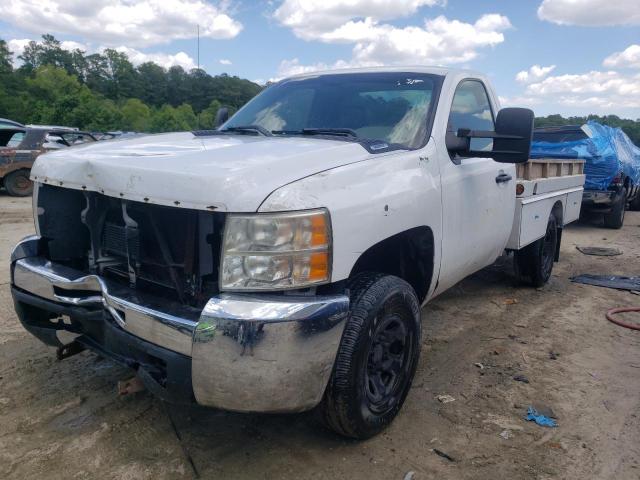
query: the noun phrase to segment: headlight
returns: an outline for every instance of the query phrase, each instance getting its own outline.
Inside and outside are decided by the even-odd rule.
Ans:
[[[220,281],[220,290],[276,290],[301,288],[328,282],[331,274],[331,229],[328,211],[321,209],[301,212],[265,214],[231,214],[227,216],[223,242]]]

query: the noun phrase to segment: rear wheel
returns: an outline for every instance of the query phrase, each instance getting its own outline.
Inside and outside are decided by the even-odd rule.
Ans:
[[[33,184],[29,178],[29,170],[23,169],[11,172],[4,178],[4,186],[10,196],[27,196],[31,194],[33,190]]]
[[[350,284],[350,315],[343,334],[332,376],[319,409],[325,424],[334,431],[345,436],[362,439],[376,435],[389,425],[398,413],[409,391],[419,358],[421,332],[419,302],[413,288],[403,280],[397,277],[370,273],[357,275]]]
[[[541,287],[548,281],[551,275],[559,240],[556,216],[551,212],[547,226],[545,236],[515,253],[515,266],[517,275],[521,280],[535,287]]]
[[[626,191],[623,190],[621,194],[614,200],[612,207],[611,212],[604,215],[604,226],[608,228],[617,229],[623,228],[627,200],[626,195]]]

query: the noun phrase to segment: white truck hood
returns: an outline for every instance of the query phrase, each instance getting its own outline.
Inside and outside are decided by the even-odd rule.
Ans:
[[[199,138],[189,132],[144,136],[126,140],[103,141],[74,147],[45,154],[38,157],[31,171],[31,180],[53,185],[100,192],[110,196],[158,204],[205,210],[244,212],[256,211],[267,196],[279,187],[315,173],[369,158],[370,154],[359,143],[303,137],[274,138],[243,135],[220,135]]]

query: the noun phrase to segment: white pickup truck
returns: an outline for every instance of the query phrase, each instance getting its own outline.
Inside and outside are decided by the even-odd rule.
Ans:
[[[519,276],[537,287],[549,279],[564,226],[578,218],[584,178],[578,170],[548,161],[541,174],[516,179],[516,164],[528,161],[534,114],[528,109],[501,108],[487,78],[474,72],[420,67],[395,67],[307,74],[283,80],[266,89],[216,130],[166,134],[97,143],[39,156],[32,170],[36,234],[18,244],[11,255],[12,293],[18,315],[25,328],[66,357],[87,348],[135,369],[147,388],[164,399],[245,412],[298,412],[317,408],[329,427],[341,434],[362,439],[377,434],[395,418],[409,390],[421,349],[421,306],[465,277],[495,261],[506,250],[513,251]],[[72,343],[60,343],[59,329],[77,334]]]

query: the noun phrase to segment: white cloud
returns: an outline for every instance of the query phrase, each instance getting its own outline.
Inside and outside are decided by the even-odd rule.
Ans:
[[[446,64],[467,62],[477,57],[480,48],[493,47],[505,41],[503,32],[511,27],[508,17],[497,14],[482,15],[473,23],[449,19],[441,15],[424,21],[423,25],[398,27],[381,21],[413,14],[420,6],[442,4],[440,0],[353,0],[345,3],[334,0],[315,1],[285,0],[275,12],[273,17],[283,25],[291,28],[296,36],[305,40],[332,43],[353,44],[352,59],[335,62],[344,66],[368,66],[386,64]],[[295,58],[286,62],[294,62],[294,72],[306,68],[317,69],[318,65],[301,66]],[[280,67],[279,75],[287,70],[287,63]]]
[[[225,65],[231,65],[232,63],[232,61],[228,59],[220,59],[219,62],[220,64]]]
[[[320,62],[305,65],[300,63],[298,58],[287,60],[283,60],[279,65],[276,77],[269,79],[270,83],[278,80],[295,75],[339,68],[347,68],[351,66],[348,62],[340,60],[332,64]]]
[[[0,17],[5,22],[27,31],[39,34],[43,32],[71,35],[80,35],[88,41],[112,46],[124,44],[134,47],[144,47],[157,44],[165,44],[177,39],[195,38],[196,34],[196,24],[200,25],[200,36],[205,37],[223,39],[233,38],[241,31],[242,25],[227,14],[224,7],[227,2],[221,2],[222,7],[217,7],[203,0],[143,0],[135,2],[130,0],[5,0],[0,3]]]
[[[499,96],[499,99],[501,107],[523,107],[530,108],[534,106],[542,103],[542,98],[524,95],[506,96]]]
[[[61,41],[61,48],[67,50],[72,51],[78,49],[83,51],[87,51],[89,49],[87,45],[86,44],[74,41],[64,40],[65,41]]]
[[[510,106],[535,106],[550,113],[586,114],[590,113],[611,114],[636,118],[640,115],[640,72],[617,70],[612,69],[619,67],[640,67],[640,45],[632,45],[623,51],[612,54],[603,61],[603,66],[611,68],[606,70],[594,70],[586,72],[551,75],[555,70],[555,65],[544,67],[535,65],[528,70],[520,72],[516,75],[516,80],[526,85],[521,93],[501,99],[501,103]]]
[[[563,25],[600,26],[625,25],[640,25],[640,6],[637,0],[543,0],[538,9],[538,15],[540,19]]]
[[[193,58],[181,51],[175,54],[164,53],[160,52],[152,53],[145,53],[135,49],[123,46],[121,46],[114,49],[120,52],[127,54],[128,58],[135,66],[147,62],[153,62],[165,68],[169,68],[172,66],[180,66],[189,71],[197,66]]]
[[[585,73],[550,76],[538,82],[527,85],[524,95],[544,100],[548,103],[553,103],[571,107],[590,107],[606,113],[623,109],[640,109],[640,74],[624,74],[614,71],[592,71]]]
[[[368,18],[375,21],[388,20],[404,17],[415,13],[421,7],[425,6],[446,5],[446,0],[297,0],[285,0],[276,10],[273,15],[282,25],[292,28],[297,37],[308,39],[315,39],[322,34],[335,29],[354,19],[363,19]]]
[[[22,54],[25,48],[31,40],[29,39],[12,39],[7,42],[8,47],[10,51],[14,54],[13,56],[14,62],[19,61],[18,56]]]
[[[518,72],[516,76],[516,80],[521,83],[529,83],[536,82],[541,80],[550,74],[557,66],[554,65],[543,67],[539,65],[533,65],[530,69]]]
[[[636,44],[631,45],[623,51],[614,53],[608,57],[603,62],[603,66],[610,68],[640,68],[640,45]]]

